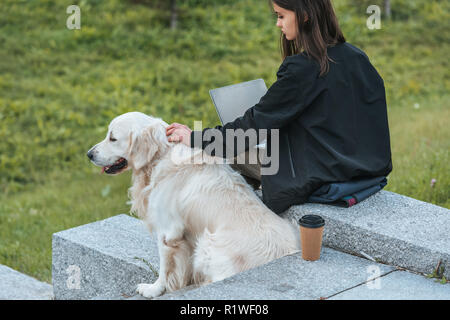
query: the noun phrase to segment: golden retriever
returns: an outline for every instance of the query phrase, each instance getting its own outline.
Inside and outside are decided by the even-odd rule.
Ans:
[[[111,122],[105,139],[90,149],[87,155],[95,165],[102,167],[102,172],[113,175],[118,174],[128,169],[132,169],[132,185],[128,192],[132,204],[131,211],[144,221],[150,231],[156,233],[160,257],[159,278],[152,284],[139,284],[136,290],[143,296],[149,298],[180,289],[191,284],[200,285],[224,279],[242,271],[258,266],[285,255],[292,254],[300,250],[299,232],[297,226],[283,219],[267,208],[241,175],[220,159],[206,155],[202,149],[190,148],[180,143],[169,143],[165,131],[168,124],[159,118],[155,118],[138,112],[130,112],[117,117]]]

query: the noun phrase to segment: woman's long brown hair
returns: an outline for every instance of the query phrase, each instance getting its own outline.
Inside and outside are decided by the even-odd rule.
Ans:
[[[327,48],[337,44],[347,42],[339,26],[337,18],[330,0],[269,0],[270,6],[273,10],[272,3],[274,3],[280,7],[295,12],[298,25],[298,35],[296,39],[292,40],[287,40],[284,34],[281,32],[280,43],[280,48],[283,59],[288,56],[301,53],[302,49],[309,56],[318,62],[320,69],[320,77],[329,71],[329,61],[333,61],[328,57]]]

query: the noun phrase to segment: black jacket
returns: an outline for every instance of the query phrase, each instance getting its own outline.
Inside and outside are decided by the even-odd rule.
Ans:
[[[328,49],[328,55],[336,63],[330,62],[330,70],[325,76],[319,77],[319,65],[303,53],[287,57],[281,65],[277,73],[277,79],[256,105],[247,110],[243,116],[223,126],[215,126],[225,137],[225,129],[279,129],[279,142],[280,168],[276,175],[263,175],[261,179],[263,200],[267,207],[278,214],[295,204],[305,203],[311,194],[325,183],[349,181],[354,178],[387,176],[392,170],[390,142],[384,82],[363,51],[348,43],[342,43]],[[191,137],[191,147],[200,147],[204,149],[211,142],[203,141],[202,145],[196,145],[194,136],[201,132],[192,132]],[[266,145],[270,147],[270,134]],[[202,130],[203,136],[210,127]],[[252,146],[247,144],[246,150]]]

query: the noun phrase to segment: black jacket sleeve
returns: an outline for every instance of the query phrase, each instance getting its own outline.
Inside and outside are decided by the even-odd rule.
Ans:
[[[269,88],[267,92],[256,105],[248,109],[245,114],[237,119],[222,126],[217,126],[213,129],[218,130],[222,136],[223,150],[227,149],[225,132],[228,128],[234,130],[241,129],[245,131],[249,129],[254,129],[258,132],[259,129],[279,129],[285,126],[300,115],[307,106],[303,97],[304,93],[311,84],[314,72],[308,69],[308,65],[300,66],[289,63],[287,58],[280,67],[277,73],[277,81]],[[215,140],[213,136],[210,140],[205,138],[209,136],[211,128],[206,128],[201,131],[192,131],[190,139],[192,149],[196,147],[204,149]],[[252,144],[246,142],[245,152],[251,147],[262,142],[258,134],[258,140]],[[234,151],[234,156],[237,156],[237,150],[235,146]]]

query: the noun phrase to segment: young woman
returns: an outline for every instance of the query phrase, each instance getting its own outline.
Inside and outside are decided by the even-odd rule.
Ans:
[[[216,127],[224,136],[227,129],[279,129],[279,169],[276,175],[260,175],[264,203],[277,214],[293,205],[307,202],[310,197],[332,183],[343,183],[387,176],[392,170],[390,143],[384,83],[364,52],[347,42],[340,28],[330,0],[271,0],[271,4],[278,17],[276,26],[281,29],[281,49],[284,60],[277,73],[277,80],[256,105],[246,111],[244,115],[232,122]],[[207,128],[199,132],[193,132],[185,125],[173,123],[166,129],[170,142],[180,142],[192,147],[205,148],[211,142],[203,141],[202,145],[194,145],[194,135],[202,134],[211,129]],[[241,171],[245,176],[245,168]]]

